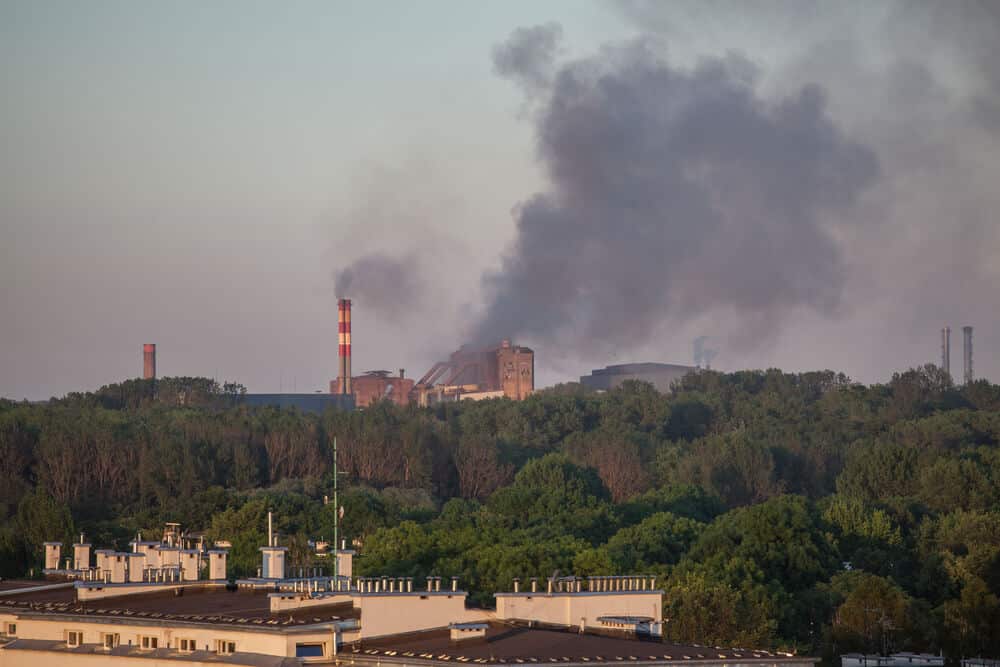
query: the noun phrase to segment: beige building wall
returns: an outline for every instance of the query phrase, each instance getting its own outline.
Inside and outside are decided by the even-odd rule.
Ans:
[[[45,569],[54,570],[59,568],[60,564],[62,544],[58,542],[47,542],[44,544],[45,548]]]
[[[662,622],[662,591],[635,591],[631,592],[601,593],[496,593],[497,608],[495,617],[499,620],[531,620],[544,623],[577,627],[583,622],[586,627],[600,627],[597,618],[601,616],[641,616],[653,618],[655,622]]]
[[[226,579],[226,574],[227,552],[219,550],[208,551],[209,557],[209,569],[208,578],[211,580],[221,580]]]
[[[320,597],[313,598],[304,593],[287,592],[289,593],[271,594],[269,600],[271,613],[313,607],[328,606],[352,601],[353,597],[350,593],[336,594],[331,594]]]
[[[232,641],[236,642],[236,651],[288,657],[294,656],[296,643],[326,643],[327,655],[332,655],[335,633],[333,628],[287,632],[275,631],[269,632],[261,628],[238,630],[225,627],[195,626],[163,626],[116,622],[109,619],[95,620],[34,618],[5,614],[0,616],[0,623],[17,623],[17,637],[65,642],[67,631],[82,631],[83,644],[103,645],[103,634],[118,633],[121,646],[131,645],[138,647],[142,636],[157,637],[159,648],[178,648],[180,639],[194,639],[199,650],[215,651],[216,640]],[[0,651],[0,665],[6,667],[13,655],[43,655],[33,651]],[[42,664],[67,664],[70,655],[53,651],[51,663],[32,662],[33,667],[38,667]],[[114,664],[122,664],[116,656]],[[146,659],[142,664],[152,664]]]
[[[346,577],[353,577],[353,556],[355,552],[352,550],[336,550],[337,566],[337,572],[339,576]]]
[[[161,546],[156,549],[159,555],[159,567],[163,568],[180,566],[180,550],[176,547]]]
[[[89,582],[82,586],[77,587],[76,591],[78,599],[82,601],[113,597],[118,597],[137,594],[170,591],[178,588],[191,587],[199,588],[217,586],[225,586],[224,582],[215,583],[204,581],[199,582],[173,585],[161,583],[135,584],[130,584],[118,586],[103,586]]]
[[[127,562],[128,582],[142,582],[144,577],[145,564],[146,560],[144,553],[129,553],[126,558]]]
[[[454,622],[468,622],[485,620],[493,615],[481,610],[465,610],[466,593],[462,592],[448,594],[442,593],[425,594],[386,594],[356,595],[354,605],[361,610],[360,633],[356,636],[350,636],[345,632],[345,641],[437,628],[443,628]]]
[[[74,569],[79,570],[89,569],[90,565],[90,559],[91,545],[87,543],[78,543],[73,545],[74,555]]]

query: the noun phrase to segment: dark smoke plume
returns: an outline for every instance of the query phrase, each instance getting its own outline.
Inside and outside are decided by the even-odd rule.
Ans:
[[[413,257],[394,257],[379,253],[373,253],[360,258],[338,272],[335,277],[335,294],[339,297],[356,299],[373,312],[378,312],[390,319],[401,320],[418,299],[423,290],[418,277],[420,272],[413,269],[416,262]]]
[[[518,31],[494,52],[496,68],[537,97],[537,151],[552,186],[518,205],[516,239],[503,257],[501,269],[483,278],[489,304],[473,335],[479,342],[510,334],[532,343],[556,342],[579,353],[647,343],[657,325],[682,323],[713,312],[736,313],[758,334],[767,331],[795,309],[804,307],[829,314],[839,308],[846,270],[841,251],[827,229],[848,215],[860,194],[878,178],[878,164],[873,150],[845,136],[828,116],[823,89],[809,85],[779,102],[766,101],[755,92],[755,66],[740,57],[706,60],[690,71],[672,67],[643,40],[601,51],[600,56],[564,64],[545,80],[554,49],[551,28]]]
[[[494,69],[498,75],[515,80],[529,95],[545,91],[550,84],[562,34],[562,27],[556,23],[550,23],[545,25],[516,29],[505,43],[496,46],[493,51]]]

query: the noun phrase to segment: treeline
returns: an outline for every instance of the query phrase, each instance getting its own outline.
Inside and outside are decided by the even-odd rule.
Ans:
[[[475,601],[489,605],[491,592],[509,588],[512,577],[639,572],[658,575],[666,592],[665,631],[669,638],[706,644],[769,645],[830,654],[852,650],[944,650],[951,656],[1000,653],[1000,387],[981,380],[958,388],[935,366],[899,373],[886,385],[863,386],[832,372],[787,374],[772,370],[690,375],[665,396],[642,382],[599,395],[565,384],[518,402],[496,400],[404,409],[385,402],[362,412],[316,415],[239,405],[240,387],[194,378],[131,381],[37,405],[0,403],[0,575],[20,575],[41,563],[40,542],[85,530],[95,543],[123,545],[139,531],[156,531],[168,519],[233,542],[231,569],[235,574],[255,573],[267,508],[274,508],[294,566],[311,564],[310,538],[333,537],[332,452],[336,437],[345,516],[342,533],[361,547],[360,570],[371,573],[459,575]]]

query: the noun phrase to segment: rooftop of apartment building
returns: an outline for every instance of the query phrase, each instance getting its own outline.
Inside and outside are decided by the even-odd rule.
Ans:
[[[56,653],[61,663],[70,664],[75,657],[106,660],[110,658],[136,658],[150,660],[155,664],[168,660],[204,664],[239,665],[247,667],[299,667],[302,663],[299,659],[258,653],[241,653],[229,655],[219,655],[216,651],[204,650],[197,650],[181,653],[171,648],[144,649],[138,646],[128,645],[121,645],[108,649],[96,645],[66,646],[64,642],[56,640],[26,639],[19,638],[5,645],[4,650],[36,652],[31,655],[42,656],[46,654]]]
[[[567,665],[602,663],[716,663],[721,660],[754,663],[798,662],[804,659],[767,651],[672,644],[656,638],[639,638],[590,630],[582,634],[578,629],[514,622],[492,622],[484,623],[485,637],[455,641],[450,629],[438,629],[359,641],[343,648],[342,652],[358,659],[384,662],[452,662],[482,664],[516,664],[557,663]]]
[[[29,584],[40,585],[37,590],[0,597],[0,610],[22,614],[79,615],[96,618],[119,618],[154,623],[158,621],[174,624],[179,622],[261,628],[298,626],[360,618],[358,611],[350,602],[339,602],[328,605],[276,612],[271,611],[269,594],[274,590],[260,590],[237,589],[233,587],[192,585],[166,588],[158,591],[81,601],[77,599],[76,590],[71,582],[57,588],[49,588],[51,582],[2,582],[0,591],[22,588]]]

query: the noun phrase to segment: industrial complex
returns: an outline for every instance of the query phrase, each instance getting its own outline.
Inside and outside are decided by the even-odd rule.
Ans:
[[[341,298],[338,302],[338,376],[330,381],[328,392],[302,393],[253,393],[244,395],[239,399],[248,406],[294,407],[304,411],[322,412],[328,408],[347,410],[368,407],[384,399],[401,406],[412,405],[424,407],[446,402],[500,398],[523,400],[535,392],[535,351],[504,338],[491,345],[462,346],[445,360],[436,363],[419,379],[408,378],[403,367],[395,374],[387,370],[368,370],[357,376],[352,373],[351,299]],[[694,340],[694,365],[647,362],[610,365],[579,378],[580,384],[594,391],[609,391],[630,380],[649,382],[660,392],[668,392],[675,383],[690,373],[706,370],[719,350],[705,348],[706,335]],[[968,384],[974,380],[972,358],[973,326],[963,326],[963,381]],[[143,379],[156,379],[156,344],[143,344]],[[941,369],[950,374],[951,327],[941,328]]]
[[[446,361],[437,362],[418,380],[407,378],[402,367],[395,376],[390,371],[374,370],[352,375],[351,299],[338,299],[338,376],[329,382],[329,393],[253,393],[243,395],[240,399],[243,404],[253,406],[295,407],[304,411],[321,412],[330,407],[345,410],[368,407],[377,401],[388,400],[399,405],[415,404],[423,407],[444,402],[506,397],[515,400],[523,400],[535,391],[534,351],[525,347],[514,345],[508,338],[482,347],[464,346],[450,355]],[[156,379],[156,344],[143,344],[143,379]]]
[[[270,513],[267,543],[260,546],[261,564],[255,577],[232,580],[226,574],[228,542],[207,546],[202,539],[186,539],[177,524],[168,524],[160,541],[133,540],[130,551],[96,550],[82,538],[64,554],[61,542],[45,543],[45,580],[0,582],[0,665],[42,667],[48,665],[133,665],[149,667],[161,664],[283,666],[310,664],[407,665],[560,663],[572,667],[594,664],[672,665],[676,664],[811,667],[818,660],[760,650],[678,645],[663,642],[662,591],[650,575],[533,578],[513,579],[510,590],[495,593],[496,610],[470,608],[457,577],[428,576],[425,583],[399,576],[353,576],[353,551],[342,548],[331,551],[319,543],[313,562],[323,566],[288,567],[287,550],[270,529]]]
[[[521,401],[534,391],[534,353],[530,349],[513,345],[510,340],[505,339],[496,344],[477,348],[466,346],[451,354],[447,361],[436,362],[417,382],[405,378],[405,370],[400,368],[398,376],[393,376],[387,371],[372,371],[359,376],[351,376],[351,299],[340,299],[338,303],[339,357],[339,376],[330,383],[330,394],[353,395],[357,407],[366,407],[379,400],[387,399],[401,405],[412,403],[423,406],[441,402],[505,397]]]

